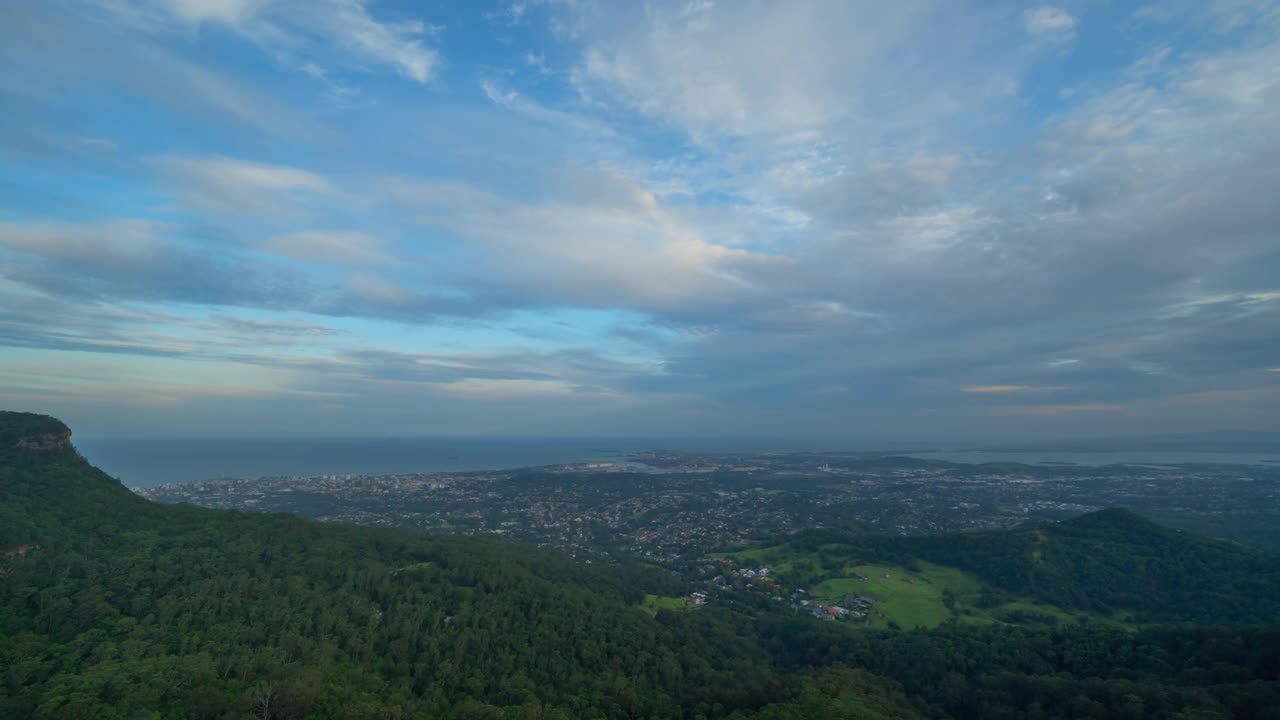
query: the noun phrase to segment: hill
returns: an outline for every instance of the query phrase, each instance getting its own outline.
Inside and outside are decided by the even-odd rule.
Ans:
[[[933,632],[860,631],[769,608],[735,607],[729,598],[695,612],[645,607],[646,597],[682,595],[680,581],[642,568],[588,566],[554,554],[510,544],[314,523],[292,517],[155,505],[137,497],[76,453],[67,428],[51,418],[0,412],[0,718],[481,718],[535,720],[558,718],[680,718],[713,720],[953,717],[1264,717],[1280,704],[1280,631],[1263,628],[1154,628],[1134,632],[1086,624],[1052,628],[947,623]],[[1115,534],[1116,526],[1104,516],[1070,527],[1066,537]],[[870,539],[874,552],[921,554],[927,545],[904,551],[888,539]]]
[[[1123,509],[1107,509],[1059,522],[1030,523],[1010,529],[908,537],[872,536],[826,531],[803,533],[778,546],[739,553],[755,561],[777,563],[792,586],[813,585],[833,598],[872,587],[880,575],[896,575],[897,580],[879,588],[881,596],[894,600],[924,597],[922,610],[907,617],[933,626],[950,617],[991,620],[1039,613],[1065,619],[1080,615],[1135,624],[1190,622],[1200,624],[1244,624],[1280,622],[1280,558],[1252,548],[1164,527]],[[948,599],[959,602],[947,612],[942,605]]]
[[[1280,619],[1280,558],[1228,541],[1215,540],[1163,527],[1123,509],[1108,509],[1060,522],[1035,523],[1003,531],[961,533],[946,537],[916,538],[902,545],[903,551],[917,554],[923,559],[971,571],[996,588],[1056,605],[1105,614],[1125,612],[1138,623],[1191,622],[1204,624],[1273,622]]]

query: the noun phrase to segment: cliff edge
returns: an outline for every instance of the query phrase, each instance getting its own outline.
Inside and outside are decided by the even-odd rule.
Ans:
[[[54,452],[71,448],[71,431],[65,424],[53,417],[33,413],[0,411],[0,448],[14,448],[42,452]]]

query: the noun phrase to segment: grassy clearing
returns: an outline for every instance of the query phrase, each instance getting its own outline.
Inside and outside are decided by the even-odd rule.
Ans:
[[[982,584],[974,577],[957,569],[921,563],[921,570],[917,573],[895,565],[858,565],[847,568],[851,576],[827,580],[810,590],[813,596],[829,602],[841,602],[846,594],[865,595],[877,601],[868,619],[870,627],[885,628],[892,622],[905,629],[921,626],[928,628],[935,627],[954,616],[944,602],[944,590],[950,590],[958,596],[977,595]],[[859,580],[854,574],[868,578]]]
[[[651,616],[656,615],[658,611],[663,609],[672,610],[683,610],[692,606],[683,597],[662,596],[647,594],[641,604],[641,608]]]
[[[976,576],[960,569],[919,561],[917,571],[894,565],[862,565],[845,568],[849,577],[830,579],[813,588],[811,592],[814,597],[830,602],[839,602],[848,594],[866,595],[878,601],[868,619],[870,627],[887,628],[892,621],[905,630],[920,626],[931,628],[953,618],[966,623],[984,623],[1007,622],[1009,617],[1022,613],[1027,617],[1048,616],[1063,624],[1086,620],[1126,627],[1132,627],[1119,618],[1112,618],[1090,613],[1070,612],[1058,607],[1025,599],[1018,599],[988,608],[979,607],[978,602],[986,587]],[[950,608],[944,600],[949,594],[953,602]],[[858,579],[852,575],[863,575],[867,580]]]
[[[822,555],[848,557],[850,548],[837,544],[824,545],[816,550],[799,550],[788,543],[771,547],[751,549],[717,555],[732,558],[742,565],[771,565],[778,573],[787,574],[797,562],[806,563],[811,571],[829,578],[809,589],[811,597],[830,603],[841,603],[847,594],[865,595],[878,601],[868,617],[868,626],[885,629],[892,622],[905,629],[920,627],[932,628],[953,618],[966,623],[986,623],[1005,622],[1021,613],[1024,620],[1038,615],[1055,618],[1061,624],[1087,619],[1126,627],[1123,617],[1110,618],[1094,614],[1069,612],[1061,608],[1020,598],[992,607],[979,607],[979,599],[988,588],[981,580],[971,573],[955,568],[921,561],[914,564],[913,569],[891,564],[866,564],[829,566],[823,562]],[[950,608],[945,600],[950,597]]]

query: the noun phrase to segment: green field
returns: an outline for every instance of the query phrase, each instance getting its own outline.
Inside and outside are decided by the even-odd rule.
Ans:
[[[943,603],[943,591],[948,588],[959,597],[977,597],[982,584],[970,574],[951,568],[921,563],[921,572],[912,572],[898,566],[888,565],[859,565],[847,569],[850,573],[865,576],[867,580],[845,577],[828,580],[809,590],[812,597],[835,603],[841,602],[846,594],[866,595],[877,601],[868,617],[870,627],[885,628],[892,622],[905,629],[921,626],[928,628],[937,626],[953,616],[953,612]]]
[[[1053,606],[1019,599],[988,608],[979,608],[977,602],[985,587],[979,579],[970,573],[955,568],[919,561],[919,571],[895,565],[873,564],[853,566],[845,569],[846,574],[866,576],[866,581],[849,576],[826,580],[810,590],[811,597],[828,602],[840,603],[847,594],[865,595],[878,601],[867,619],[870,627],[883,628],[893,622],[904,629],[919,627],[932,628],[954,617],[963,622],[982,623],[999,622],[1010,613],[1018,611],[1056,618],[1060,622],[1073,622],[1083,617]],[[945,602],[944,592],[949,590],[953,600],[951,609]],[[1091,620],[1116,623],[1111,619],[1090,615]]]
[[[799,565],[828,578],[809,589],[810,598],[838,605],[849,594],[869,596],[877,601],[866,619],[869,627],[888,628],[891,622],[904,629],[919,627],[932,628],[952,619],[967,623],[985,623],[1006,622],[1011,613],[1021,613],[1026,618],[1043,617],[1047,622],[1071,623],[1082,619],[1129,627],[1123,618],[1069,612],[1055,606],[1018,598],[990,607],[979,607],[979,599],[988,588],[977,576],[959,569],[921,561],[914,564],[913,569],[891,564],[862,564],[824,563],[822,556],[848,555],[850,547],[837,544],[822,545],[816,550],[802,551],[788,544],[719,554],[745,565],[771,565],[778,575],[784,576]],[[952,598],[951,608],[946,605],[944,593]]]
[[[651,615],[656,615],[658,611],[663,609],[672,610],[682,610],[691,607],[685,598],[647,594],[640,606],[645,612]]]

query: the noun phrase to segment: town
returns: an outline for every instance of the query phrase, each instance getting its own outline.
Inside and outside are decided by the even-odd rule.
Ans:
[[[589,562],[641,561],[692,575],[708,556],[783,537],[803,529],[828,528],[882,534],[913,535],[973,528],[1009,527],[1030,519],[1059,519],[1106,507],[1123,506],[1177,527],[1266,547],[1280,547],[1280,468],[1226,465],[1082,467],[1078,466],[968,465],[876,454],[793,454],[727,455],[651,452],[618,461],[491,472],[221,479],[134,489],[154,501],[265,512],[287,512],[324,521],[413,529],[427,532],[503,536],[558,549]]]

